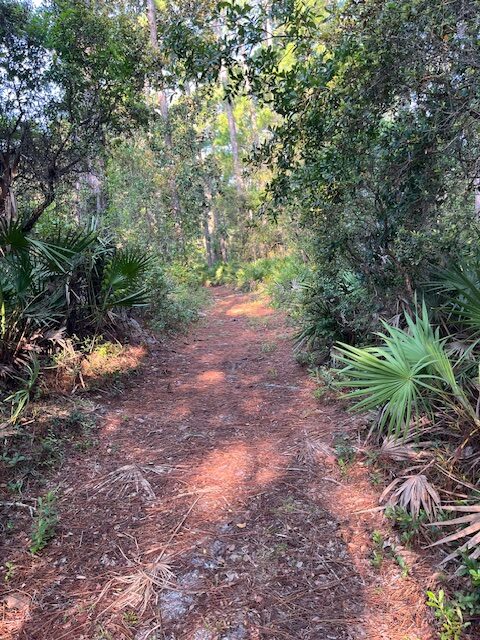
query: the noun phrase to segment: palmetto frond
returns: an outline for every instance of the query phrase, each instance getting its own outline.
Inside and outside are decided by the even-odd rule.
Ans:
[[[433,516],[441,504],[440,496],[434,486],[430,483],[425,475],[420,474],[397,477],[391,484],[387,486],[380,498],[380,502],[384,502],[388,496],[387,504],[391,506],[400,506],[411,514],[413,518],[417,518],[421,510],[425,511],[430,520]]]
[[[149,289],[143,285],[142,281],[152,261],[151,256],[140,250],[124,249],[115,252],[106,265],[104,270],[102,286],[103,297],[102,306],[105,310],[118,306],[130,307],[147,305],[150,299]]]
[[[25,234],[19,222],[11,222],[3,220],[0,225],[0,360],[7,365],[6,372],[11,365],[26,365],[32,352],[39,351],[45,342],[45,332],[64,328],[79,335],[98,330],[111,315],[110,311],[116,306],[129,307],[146,305],[149,301],[149,291],[144,284],[146,272],[151,262],[150,256],[141,251],[128,249],[118,250],[110,241],[102,239],[91,229],[59,229],[51,237],[44,239]]]
[[[130,490],[140,495],[140,493],[151,499],[155,499],[155,493],[150,483],[146,478],[147,474],[162,475],[171,470],[171,467],[164,465],[149,465],[127,464],[111,472],[105,477],[92,485],[93,489],[98,493],[104,491],[109,495],[112,491],[116,490],[119,496],[125,496]]]
[[[340,343],[338,349],[338,360],[345,365],[341,372],[346,381],[339,383],[342,387],[350,387],[354,389],[345,396],[356,401],[355,408],[359,410],[369,410],[380,407],[384,408],[379,425],[381,429],[386,427],[389,434],[407,434],[412,418],[421,413],[431,413],[434,399],[441,398],[448,405],[455,405],[467,413],[472,420],[476,420],[475,413],[463,390],[456,380],[454,367],[445,350],[445,340],[440,337],[438,329],[434,329],[430,323],[425,304],[422,305],[422,315],[410,316],[406,313],[407,331],[384,324],[385,333],[378,334],[384,343],[379,346],[360,348]]]
[[[427,443],[417,443],[414,438],[409,435],[403,438],[396,438],[392,435],[384,437],[378,452],[380,458],[387,460],[392,460],[397,462],[416,461],[424,459],[430,455],[425,449]]]
[[[460,265],[453,265],[438,274],[437,280],[433,283],[431,288],[441,293],[448,294],[448,300],[444,303],[443,308],[446,311],[461,324],[477,333],[480,332],[480,269],[478,265],[471,269],[466,265],[458,264]]]
[[[443,564],[463,553],[469,554],[470,558],[476,560],[480,557],[480,505],[472,505],[468,506],[444,506],[442,510],[466,514],[449,520],[434,522],[432,526],[444,527],[445,526],[455,526],[459,525],[459,529],[455,532],[435,542],[430,546],[435,546],[443,544],[448,544],[468,537],[468,540],[443,560]]]

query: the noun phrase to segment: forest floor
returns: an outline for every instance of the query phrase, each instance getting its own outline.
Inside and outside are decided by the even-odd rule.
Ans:
[[[292,358],[291,331],[284,316],[254,296],[220,288],[213,290],[213,304],[187,337],[178,337],[166,347],[154,347],[120,396],[100,401],[95,410],[100,424],[96,446],[87,453],[73,452],[49,479],[49,487],[58,487],[59,521],[54,539],[35,557],[28,553],[28,532],[3,545],[3,552],[16,568],[3,595],[3,622],[0,614],[0,638],[37,640],[126,640],[265,640],[427,640],[435,637],[424,594],[435,571],[430,556],[404,550],[409,575],[388,554],[376,568],[372,563],[372,531],[379,529],[389,536],[388,526],[378,512],[364,512],[378,504],[379,488],[372,484],[368,466],[361,459],[340,466],[332,450],[336,437],[356,436],[358,425],[337,402],[313,398],[314,383]]]

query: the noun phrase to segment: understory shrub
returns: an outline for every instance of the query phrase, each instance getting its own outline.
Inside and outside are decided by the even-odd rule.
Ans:
[[[190,323],[198,320],[202,308],[208,303],[209,295],[207,290],[201,286],[201,282],[197,275],[191,278],[180,275],[186,273],[186,269],[180,269],[177,265],[172,268],[166,268],[157,261],[153,264],[148,273],[147,282],[151,297],[150,307],[146,310],[146,315],[150,324],[154,330],[163,333],[171,333],[175,331],[184,331]]]
[[[480,349],[480,269],[459,264],[437,273],[437,280],[426,289],[437,292],[436,307],[430,311],[425,301],[416,312],[406,313],[394,324],[382,321],[383,331],[376,333],[376,343],[365,347],[357,347],[351,344],[337,343],[335,360],[343,365],[339,372],[338,386],[349,390],[345,396],[353,401],[355,410],[376,412],[372,427],[384,441],[379,453],[408,466],[387,488],[401,506],[408,506],[409,513],[416,518],[420,504],[437,530],[447,527],[449,534],[431,542],[431,546],[454,544],[454,550],[442,560],[448,562],[462,555],[476,561],[480,556],[480,511],[478,481],[478,470],[480,466],[480,422],[478,397]],[[453,481],[457,492],[448,491],[448,497],[459,495],[454,504],[441,504],[440,495],[431,482],[440,481],[439,476]],[[443,513],[459,515],[433,522],[433,515],[441,507]],[[435,508],[427,507],[434,498]],[[416,460],[417,466],[410,466]]]
[[[93,230],[74,228],[56,232],[53,237],[41,238],[24,233],[19,222],[3,222],[0,231],[0,373],[4,376],[15,376],[15,371],[27,365],[34,355],[45,355],[62,346],[67,336],[85,337],[99,332],[114,333],[116,325],[116,310],[148,305],[149,293],[144,280],[152,258],[140,249],[128,248],[119,249],[107,238],[102,238]]]

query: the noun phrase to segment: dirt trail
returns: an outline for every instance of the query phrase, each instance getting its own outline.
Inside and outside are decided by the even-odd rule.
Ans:
[[[379,571],[371,566],[371,532],[379,525],[380,515],[354,513],[376,505],[377,493],[368,480],[368,470],[357,462],[343,475],[329,449],[335,435],[354,429],[351,418],[336,405],[317,402],[312,395],[313,385],[292,357],[290,334],[283,317],[252,297],[221,288],[214,290],[214,304],[188,338],[180,338],[167,349],[153,354],[122,395],[102,408],[100,444],[92,453],[72,457],[51,482],[61,486],[59,534],[36,560],[19,567],[17,577],[32,602],[20,633],[3,637],[37,640],[86,639],[238,640],[242,639],[341,640],[427,640],[433,638],[423,600],[423,589],[430,571],[425,560],[409,553],[410,575],[403,578],[399,566],[387,559]],[[165,589],[141,590],[148,583],[149,564],[159,558],[173,572]],[[130,586],[149,600],[141,616],[130,607],[118,612],[119,598]],[[138,485],[108,474],[133,463],[141,466]]]

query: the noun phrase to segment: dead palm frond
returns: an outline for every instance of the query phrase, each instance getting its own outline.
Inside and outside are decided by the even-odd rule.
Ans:
[[[443,506],[443,510],[452,512],[465,513],[465,515],[449,520],[435,522],[430,526],[436,526],[440,527],[445,526],[466,525],[466,526],[434,543],[430,546],[436,546],[442,544],[447,544],[463,538],[469,537],[469,539],[452,553],[443,560],[441,564],[445,564],[450,560],[463,553],[468,553],[471,559],[476,560],[480,557],[480,505],[456,506]]]
[[[174,587],[174,576],[167,558],[163,553],[152,562],[145,564],[136,563],[136,569],[132,573],[112,578],[105,586],[97,599],[96,604],[103,600],[110,592],[114,591],[115,595],[109,606],[103,610],[102,614],[109,610],[117,610],[132,609],[138,612],[140,616],[144,614],[147,608],[152,601],[156,604],[159,592]]]
[[[423,460],[431,456],[429,452],[421,449],[431,443],[414,443],[414,438],[399,438],[392,435],[384,438],[378,452],[380,459],[396,461],[396,462],[415,461]]]
[[[293,444],[289,444],[284,450],[282,455],[294,458],[300,463],[305,464],[315,464],[319,462],[319,458],[330,459],[335,460],[335,453],[332,447],[325,442],[327,435],[320,433],[310,433],[305,429],[299,438],[296,439]]]
[[[115,486],[122,485],[120,489],[119,496],[124,496],[130,489],[133,485],[136,494],[142,493],[148,498],[153,500],[156,496],[150,483],[145,476],[149,472],[157,475],[161,475],[171,470],[171,467],[164,465],[149,465],[129,464],[121,467],[109,473],[102,479],[98,482],[92,485],[96,493],[106,491],[107,496],[114,491]]]
[[[422,508],[431,521],[437,510],[441,504],[441,500],[437,491],[424,474],[413,475],[403,476],[396,479],[388,485],[380,497],[380,502],[383,502],[389,495],[387,503],[390,506],[399,506],[409,512],[413,518],[417,518]]]
[[[318,462],[319,458],[323,457],[327,459],[331,458],[335,459],[335,452],[325,441],[325,436],[318,436],[307,433],[309,432],[304,432],[305,437],[301,442],[297,450],[297,460],[306,464],[313,464]]]

